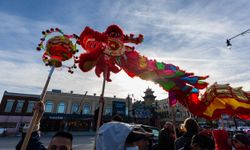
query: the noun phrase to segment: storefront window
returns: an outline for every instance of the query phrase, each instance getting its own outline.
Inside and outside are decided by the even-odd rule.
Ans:
[[[73,102],[71,109],[71,113],[77,113],[79,105],[80,104],[74,103]]]
[[[105,113],[103,114],[110,116],[112,115],[112,109],[113,108],[109,107],[105,109]]]
[[[14,102],[14,100],[12,100],[8,99],[7,102],[5,109],[5,112],[11,112]]]
[[[53,102],[49,101],[47,101],[45,105],[45,112],[52,112],[53,106]]]
[[[57,113],[64,113],[65,111],[65,103],[64,102],[60,102],[58,105],[57,109]]]
[[[33,101],[29,101],[28,103],[27,112],[30,113],[34,110],[33,109],[35,102]]]
[[[18,101],[15,112],[21,112],[23,107],[24,101],[25,100],[18,100]]]
[[[83,109],[83,114],[91,114],[91,108],[89,104],[84,104]]]

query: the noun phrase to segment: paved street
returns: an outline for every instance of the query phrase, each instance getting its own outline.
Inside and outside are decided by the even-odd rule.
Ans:
[[[86,135],[87,136],[80,135],[76,135],[74,136],[73,149],[76,150],[93,150],[94,140],[94,136]],[[11,137],[0,137],[0,150],[14,150],[16,145],[20,138],[21,137],[13,136]],[[41,139],[42,142],[47,146],[49,141],[51,138],[51,136],[43,136]]]

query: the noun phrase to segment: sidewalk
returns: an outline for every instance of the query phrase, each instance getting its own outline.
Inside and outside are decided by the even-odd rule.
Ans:
[[[74,135],[73,144],[73,149],[76,150],[93,150],[94,141],[95,137],[93,136],[81,136],[86,134],[80,134],[80,136],[77,132],[75,137]],[[0,150],[14,150],[17,143],[20,141],[21,137],[15,136],[8,136],[4,137],[0,137],[0,146],[1,144]],[[44,136],[42,136],[40,142],[42,142],[45,146],[49,146],[48,145],[51,140],[51,136],[49,135],[53,135],[53,132],[51,132]],[[74,132],[73,134],[75,134]],[[88,135],[87,133],[86,135]]]
[[[74,131],[70,132],[73,136],[95,136],[96,132],[94,131]],[[43,132],[42,131],[41,136],[52,136],[57,132]]]

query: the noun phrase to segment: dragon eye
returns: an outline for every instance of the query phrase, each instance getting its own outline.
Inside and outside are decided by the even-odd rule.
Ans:
[[[96,48],[96,43],[93,43],[92,46],[92,48]]]
[[[112,37],[116,37],[118,35],[114,32],[111,32],[110,35]]]

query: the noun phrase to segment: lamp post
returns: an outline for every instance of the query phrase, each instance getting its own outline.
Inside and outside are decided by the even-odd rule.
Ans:
[[[231,49],[232,46],[231,41],[233,39],[241,35],[246,35],[244,34],[250,33],[250,29],[248,29],[244,31],[226,40],[226,42],[227,48]]]

